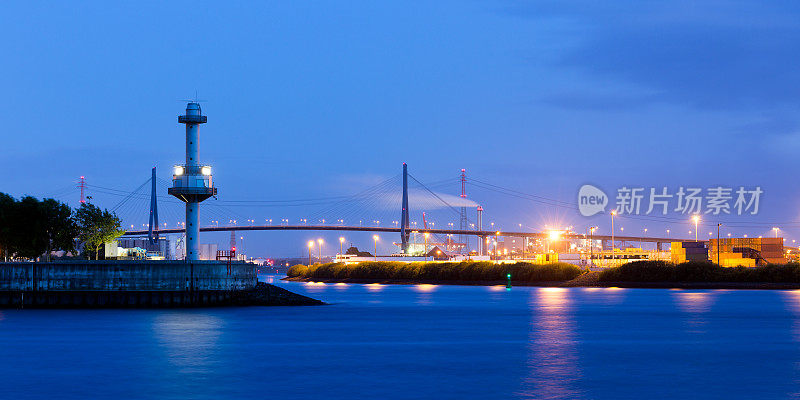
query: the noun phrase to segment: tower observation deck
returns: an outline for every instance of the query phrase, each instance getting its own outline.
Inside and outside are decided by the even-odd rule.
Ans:
[[[186,157],[184,165],[175,165],[174,170],[172,187],[167,190],[169,194],[176,197],[185,203],[186,211],[186,261],[194,261],[199,259],[199,203],[217,194],[217,188],[213,186],[211,166],[199,164],[198,137],[199,125],[207,122],[207,117],[202,115],[200,105],[195,102],[188,102],[186,109],[186,114],[178,117],[178,122],[186,125]]]

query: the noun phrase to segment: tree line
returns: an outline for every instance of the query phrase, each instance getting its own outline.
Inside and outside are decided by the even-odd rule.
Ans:
[[[121,220],[113,213],[88,203],[83,203],[78,209],[73,209],[67,204],[48,198],[41,200],[31,196],[25,196],[19,199],[4,193],[0,193],[0,256],[3,260],[14,259],[39,259],[49,261],[51,252],[57,250],[72,252],[83,249],[82,254],[89,258],[97,259],[98,253],[103,244],[116,239],[125,232],[121,227]]]

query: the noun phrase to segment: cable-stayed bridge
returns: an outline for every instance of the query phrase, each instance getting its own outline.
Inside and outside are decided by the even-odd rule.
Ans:
[[[536,231],[520,224],[517,229],[507,230],[482,221],[482,206],[466,196],[467,190],[471,193],[488,192],[536,203],[537,207],[548,209],[577,210],[576,204],[522,192],[466,176],[463,171],[459,176],[424,184],[403,166],[403,172],[382,181],[355,194],[312,198],[280,200],[228,200],[213,199],[203,203],[201,232],[261,231],[330,231],[392,233],[398,234],[398,245],[406,249],[410,234],[428,234],[432,243],[446,243],[464,252],[472,250],[485,255],[487,238],[512,237],[544,239],[551,233]],[[148,236],[152,238],[164,234],[179,234],[184,232],[183,204],[165,193],[173,182],[158,177],[154,170],[151,177],[132,190],[104,187],[82,182],[81,186],[90,197],[92,194],[119,198],[110,209],[120,217],[126,230],[125,236]],[[660,244],[677,239],[640,235],[603,235],[563,232],[560,237],[566,239],[589,239],[625,242],[654,243],[660,248]],[[273,218],[254,219],[252,209],[265,208],[273,211]],[[292,218],[274,214],[274,210],[292,210],[303,210]],[[447,194],[456,188],[461,188],[461,195]],[[248,208],[247,215],[241,211]]]

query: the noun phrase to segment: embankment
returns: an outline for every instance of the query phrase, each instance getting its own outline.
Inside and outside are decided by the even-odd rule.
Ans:
[[[284,289],[258,282],[254,265],[241,262],[230,263],[211,261],[186,262],[180,261],[143,261],[78,261],[43,263],[0,263],[0,308],[35,308],[178,307],[245,305],[295,305],[322,304],[315,300],[289,292]]]
[[[607,286],[653,288],[732,289],[800,289],[800,264],[770,265],[755,267],[723,267],[711,262],[687,262],[678,264],[662,261],[637,261],[629,263],[597,273],[595,286]]]
[[[523,286],[602,287],[713,289],[800,289],[800,264],[770,265],[759,267],[722,267],[709,262],[690,262],[677,264],[661,261],[636,261],[600,272],[584,272],[572,265],[559,263],[539,265],[525,263],[499,264],[483,262],[437,263],[368,262],[350,265],[331,263],[308,266],[302,265],[294,266],[289,270],[287,280],[302,281],[360,283],[412,284],[492,285],[505,284],[507,274],[511,274],[512,285]]]
[[[470,285],[488,285],[505,284],[510,273],[512,283],[518,285],[556,286],[563,282],[571,280],[582,274],[581,270],[574,265],[563,263],[555,263],[540,265],[527,263],[499,264],[488,262],[411,262],[413,263],[376,261],[348,265],[337,263],[317,264],[309,266],[297,265],[290,268],[287,274],[287,280],[304,281],[367,283],[388,283],[407,284],[424,283]]]

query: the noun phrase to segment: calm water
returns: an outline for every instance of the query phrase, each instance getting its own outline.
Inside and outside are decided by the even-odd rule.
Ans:
[[[435,286],[400,286],[281,283],[277,284],[334,304],[321,307],[267,307],[170,310],[87,311],[13,310],[0,312],[0,398],[202,398],[348,399],[357,398],[394,399],[425,398],[451,399],[562,398],[610,399],[631,398],[800,398],[800,291],[701,291],[626,289],[572,289]]]

